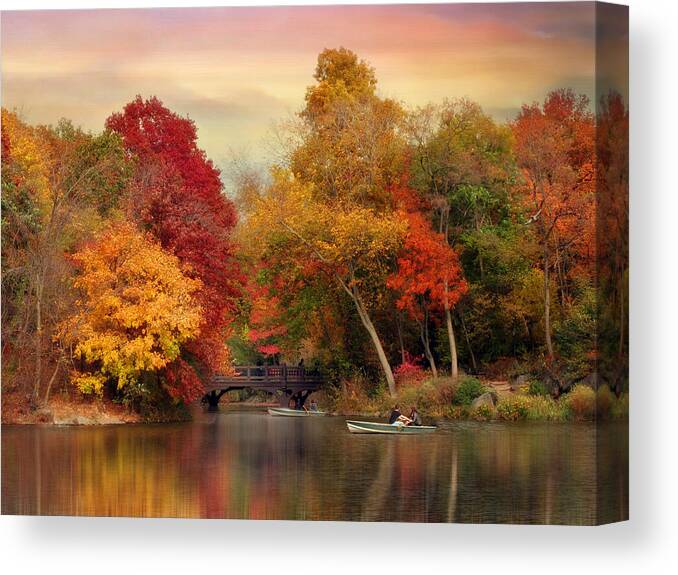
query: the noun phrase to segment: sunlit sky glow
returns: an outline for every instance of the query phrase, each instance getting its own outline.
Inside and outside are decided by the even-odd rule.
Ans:
[[[193,119],[198,126],[200,144],[217,163],[223,165],[230,150],[243,151],[258,161],[266,157],[266,139],[273,122],[301,109],[306,86],[310,85],[317,55],[325,47],[346,46],[376,67],[380,93],[412,106],[468,95],[499,120],[511,119],[522,104],[542,99],[551,88],[570,87],[593,98],[595,62],[594,45],[594,8],[592,3],[564,4],[500,4],[152,9],[72,11],[6,12],[2,14],[2,106],[17,109],[30,123],[52,123],[65,116],[88,130],[101,130],[106,117],[137,95],[156,95],[170,108]]]

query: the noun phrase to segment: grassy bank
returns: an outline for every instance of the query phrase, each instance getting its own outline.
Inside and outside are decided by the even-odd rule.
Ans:
[[[351,415],[357,414],[382,417],[387,415],[395,402],[399,403],[403,412],[407,412],[411,406],[416,405],[424,419],[467,419],[481,421],[584,421],[622,419],[628,417],[629,402],[627,393],[617,398],[607,386],[601,386],[597,391],[585,385],[577,385],[557,400],[544,392],[544,386],[534,383],[511,392],[499,393],[491,386],[473,377],[463,377],[456,383],[449,378],[442,377],[435,379],[429,378],[418,381],[402,382],[398,390],[398,397],[394,400],[383,388],[370,395],[363,392],[359,382],[348,382],[333,394],[328,394],[327,401],[329,410],[340,414]],[[489,394],[477,401],[483,394]]]
[[[2,393],[2,424],[45,424],[68,425],[105,425],[135,423],[157,423],[185,421],[190,419],[190,410],[182,405],[171,405],[162,409],[147,410],[140,412],[109,399],[86,397],[76,393],[56,393],[47,403],[37,407],[32,405],[29,398],[24,394],[15,391]]]
[[[367,394],[365,382],[358,379],[343,382],[340,387],[327,389],[315,395],[323,409],[338,415],[386,417],[395,402],[399,403],[403,412],[407,413],[412,405],[416,405],[426,422],[441,419],[487,421],[583,421],[624,419],[628,417],[629,399],[626,393],[617,398],[606,385],[596,391],[587,385],[576,385],[567,393],[556,399],[547,394],[543,385],[534,381],[512,391],[499,391],[487,382],[464,375],[456,383],[449,377],[409,379],[399,382],[397,399],[393,399],[384,387]],[[34,424],[41,423],[88,425],[184,421],[190,419],[190,410],[182,405],[168,404],[159,409],[137,411],[112,400],[87,398],[79,394],[56,393],[48,404],[38,409],[32,408],[26,396],[16,392],[3,392],[2,423]],[[264,405],[256,395],[244,400],[239,395],[234,403],[245,405]]]

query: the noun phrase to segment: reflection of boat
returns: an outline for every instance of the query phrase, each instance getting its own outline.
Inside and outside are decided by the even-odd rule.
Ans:
[[[303,410],[299,410],[287,408],[269,408],[268,411],[269,414],[275,416],[299,417],[316,416],[323,416],[327,414],[322,411]]]
[[[386,423],[359,421],[354,421],[346,420],[348,430],[352,433],[364,433],[395,434],[404,435],[430,433],[438,429],[433,426],[416,426],[394,425]]]

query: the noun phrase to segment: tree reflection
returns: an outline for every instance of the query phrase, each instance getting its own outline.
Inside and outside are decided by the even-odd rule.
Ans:
[[[428,437],[355,436],[347,433],[342,420],[333,418],[318,421],[271,418],[259,413],[230,413],[190,424],[96,428],[11,427],[3,430],[2,512],[10,514],[86,515],[116,516],[441,522],[554,523],[593,524],[596,520],[596,445],[608,471],[603,477],[606,492],[598,504],[606,506],[606,516],[622,517],[626,511],[627,480],[620,481],[625,463],[625,449],[617,440],[597,441],[594,425],[515,425],[459,423]],[[615,439],[622,435],[618,425],[609,425],[598,432]]]

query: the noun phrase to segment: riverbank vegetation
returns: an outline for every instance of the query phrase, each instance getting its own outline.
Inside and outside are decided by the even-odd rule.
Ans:
[[[347,49],[322,51],[300,113],[275,131],[276,162],[265,173],[237,160],[222,174],[198,147],[196,125],[166,108],[157,98],[138,98],[110,116],[100,134],[85,133],[65,119],[54,126],[30,126],[12,111],[2,111],[2,390],[24,398],[35,411],[48,404],[52,393],[102,398],[152,418],[175,413],[204,394],[204,383],[215,373],[227,373],[233,364],[298,363],[321,370],[327,382],[325,397],[337,411],[382,413],[396,396],[403,405],[415,403],[432,416],[490,419],[584,419],[622,416],[627,412],[628,300],[628,113],[618,93],[604,94],[593,113],[588,99],[567,89],[554,90],[540,103],[526,103],[511,122],[499,123],[470,99],[452,100],[415,109],[380,94],[375,70]],[[505,381],[515,392],[472,407],[493,381]]]
[[[568,393],[555,398],[540,385],[531,383],[513,391],[499,392],[493,387],[472,376],[463,376],[455,382],[449,377],[432,378],[430,374],[423,380],[408,382],[401,387],[397,399],[403,411],[408,414],[410,406],[416,406],[426,421],[433,422],[439,419],[469,419],[479,421],[583,421],[624,419],[628,417],[628,394],[624,392],[618,397],[606,386],[600,386],[597,391],[584,384],[575,385]],[[332,411],[339,414],[381,417],[388,416],[395,401],[386,392],[369,396],[362,391],[364,386],[357,385],[327,397],[325,402]]]

